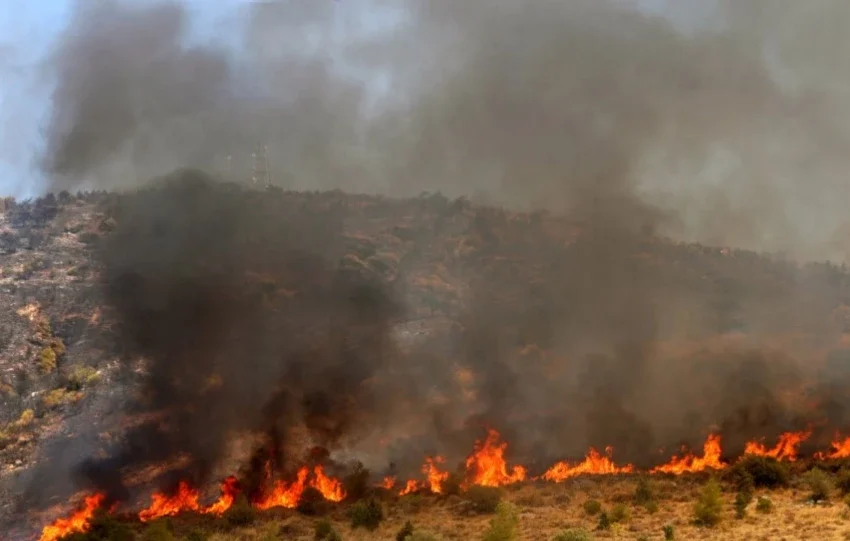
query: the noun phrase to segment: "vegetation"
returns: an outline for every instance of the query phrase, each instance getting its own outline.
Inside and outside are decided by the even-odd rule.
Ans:
[[[828,475],[822,470],[816,467],[806,473],[803,479],[810,491],[809,500],[816,503],[828,500],[833,489],[831,481]]]
[[[474,485],[464,493],[464,497],[469,504],[472,510],[477,513],[486,514],[496,512],[498,506],[501,501],[502,495],[501,490],[495,487],[490,487]]]
[[[345,493],[347,499],[354,501],[361,499],[366,496],[370,488],[369,482],[370,474],[369,470],[363,467],[362,463],[357,463],[352,472],[343,478],[343,486]]]
[[[634,504],[647,507],[646,506],[655,502],[656,498],[654,488],[648,476],[641,476],[638,481],[635,491],[634,498]]]
[[[591,533],[584,529],[578,528],[576,529],[569,529],[562,532],[555,537],[553,541],[592,541],[593,537]]]
[[[721,489],[719,484],[716,479],[711,479],[703,488],[698,500],[694,506],[694,522],[698,525],[708,527],[712,527],[716,525],[721,521],[722,515],[722,508]]]
[[[175,537],[171,530],[167,521],[163,520],[158,520],[148,525],[141,537],[141,541],[175,541]]]
[[[240,495],[228,511],[224,515],[225,520],[232,526],[245,526],[253,523],[256,519],[256,511],[244,495]]]
[[[352,528],[364,528],[370,531],[376,530],[384,518],[383,509],[380,502],[370,497],[369,499],[357,502],[350,508],[349,513]]]
[[[586,514],[590,516],[594,516],[598,514],[602,511],[602,505],[599,501],[591,499],[584,502],[583,507]]]
[[[771,457],[747,455],[734,464],[727,473],[726,478],[740,489],[746,486],[765,488],[775,488],[787,486],[790,476],[787,466]]]
[[[769,514],[773,509],[773,503],[771,499],[767,497],[763,496],[759,496],[756,503],[756,511],[763,514]]]
[[[414,533],[414,526],[408,519],[396,535],[396,541],[404,541]]]
[[[673,525],[665,525],[662,530],[663,531],[664,539],[667,541],[671,541],[675,540],[675,529]]]
[[[314,526],[314,537],[315,541],[330,541],[339,540],[340,536],[327,519],[323,519],[316,522]]]
[[[512,541],[516,540],[518,536],[519,514],[515,506],[507,502],[500,502],[497,507],[496,514],[491,520],[489,529],[485,533],[483,537],[483,541]]]

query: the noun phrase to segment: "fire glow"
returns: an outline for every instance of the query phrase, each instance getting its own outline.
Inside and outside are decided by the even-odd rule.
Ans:
[[[497,431],[490,429],[485,440],[476,442],[473,453],[465,460],[465,477],[462,486],[480,485],[497,487],[524,481],[528,478],[526,469],[521,465],[508,466],[506,455],[508,447]],[[271,487],[260,497],[251,502],[256,509],[265,510],[277,507],[296,508],[305,489],[312,486],[329,502],[342,502],[346,496],[343,484],[340,480],[326,474],[322,465],[316,465],[311,468],[306,466],[300,468],[294,478],[288,481],[266,479]],[[225,479],[220,486],[221,497],[206,507],[200,504],[200,491],[193,488],[186,482],[179,483],[173,494],[153,493],[150,506],[138,513],[139,521],[144,522],[188,512],[221,516],[232,506],[240,492],[238,479],[232,476]],[[559,483],[582,475],[611,475],[635,473],[636,469],[631,464],[617,465],[613,459],[613,448],[607,447],[604,454],[591,448],[583,461],[572,464],[565,461],[556,463],[535,480]],[[721,460],[722,451],[720,435],[710,434],[704,443],[701,456],[688,452],[674,456],[666,463],[651,469],[649,473],[678,475],[725,468],[729,465]],[[445,493],[445,484],[450,474],[444,467],[446,460],[442,456],[426,457],[421,470],[424,478],[420,480],[409,480],[401,485],[395,477],[385,477],[377,486],[387,490],[396,490],[402,496],[416,492]],[[105,495],[95,494],[85,498],[84,505],[66,518],[61,518],[43,528],[39,541],[56,541],[69,534],[88,531],[92,517],[105,502]],[[744,455],[769,457],[777,460],[792,462],[799,459],[797,448],[811,436],[811,431],[782,433],[773,448],[767,448],[763,442],[751,441],[746,444]],[[829,452],[815,453],[814,458],[820,460],[850,458],[850,438],[835,437]]]

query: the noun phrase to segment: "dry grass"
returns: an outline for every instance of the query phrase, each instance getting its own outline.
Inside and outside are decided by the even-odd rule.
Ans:
[[[757,512],[753,500],[744,519],[736,520],[733,505],[735,494],[729,491],[723,493],[723,517],[718,526],[709,529],[693,525],[693,506],[702,485],[702,479],[657,479],[658,509],[654,514],[632,503],[636,480],[632,478],[577,479],[561,485],[526,485],[505,490],[504,498],[516,505],[520,516],[519,540],[550,541],[567,528],[583,528],[593,532],[593,539],[662,540],[664,525],[674,525],[676,540],[773,541],[850,541],[850,510],[837,494],[832,502],[815,506],[805,502],[808,491],[804,488],[756,492],[756,497],[767,494],[774,503],[773,511],[766,515]],[[418,531],[430,533],[445,541],[480,540],[489,526],[492,515],[471,515],[465,512],[464,502],[458,497],[417,496],[416,505],[408,505],[408,497],[385,503],[385,519],[375,532],[351,528],[344,506],[337,507],[326,517],[345,541],[393,540],[406,521],[410,520]],[[294,512],[279,511],[262,515],[255,525],[212,535],[209,541],[241,540],[246,541],[264,541],[272,539],[314,540],[314,524],[319,518],[301,516]],[[598,516],[588,516],[582,504],[589,499],[597,499],[608,512],[617,504],[626,504],[630,510],[630,519],[605,531],[596,531]]]

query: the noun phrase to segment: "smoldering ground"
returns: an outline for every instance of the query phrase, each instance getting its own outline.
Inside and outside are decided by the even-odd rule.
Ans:
[[[811,369],[759,341],[795,327],[796,320],[765,324],[744,345],[712,342],[723,330],[695,317],[683,333],[681,316],[704,310],[699,303],[715,292],[684,289],[652,261],[653,250],[663,249],[658,232],[685,230],[690,218],[646,192],[645,176],[667,169],[652,159],[663,153],[692,165],[714,145],[799,125],[823,138],[833,127],[820,115],[801,115],[801,100],[777,84],[757,46],[737,42],[738,29],[685,35],[661,20],[610,2],[463,2],[410,0],[411,31],[352,49],[359,62],[388,69],[404,96],[379,114],[364,114],[364,87],[329,70],[326,59],[289,49],[272,56],[276,20],[295,33],[307,23],[324,29],[330,7],[287,2],[254,7],[250,41],[267,88],[254,88],[225,53],[182,45],[188,14],[173,3],[138,9],[110,1],[80,12],[54,61],[60,67],[45,163],[57,188],[87,183],[127,186],[178,165],[212,166],[217,158],[266,139],[288,186],[407,192],[434,189],[517,206],[546,206],[566,212],[582,225],[578,241],[569,247],[534,230],[519,238],[505,239],[504,214],[479,209],[467,232],[481,258],[460,262],[470,285],[458,332],[427,342],[409,359],[397,354],[387,332],[404,311],[388,284],[361,283],[340,270],[343,208],[280,208],[281,199],[191,179],[129,197],[116,216],[117,229],[100,251],[107,297],[120,326],[116,339],[128,361],[142,355],[150,365],[143,396],[152,408],[168,411],[168,423],[131,432],[109,459],[83,464],[84,479],[118,498],[126,496],[117,472],[182,453],[191,456],[190,467],[177,473],[201,484],[207,481],[235,430],[269,435],[282,468],[301,455],[288,445],[295,427],[306,426],[316,444],[333,448],[362,446],[359,436],[404,427],[379,459],[415,467],[426,450],[461,457],[488,424],[502,431],[518,455],[534,461],[579,456],[590,446],[614,445],[622,459],[646,465],[657,447],[699,443],[714,423],[732,438],[768,436],[812,420],[780,398],[782,390],[799,388]],[[728,239],[757,239],[780,212],[774,207],[758,210],[759,222],[728,230]],[[819,419],[824,434],[841,428],[843,406],[832,388],[826,420]],[[731,292],[753,314],[777,298],[762,292]],[[709,341],[696,350],[668,346],[684,339]],[[519,269],[487,265],[486,259],[514,258]],[[547,355],[519,354],[532,344],[543,347]],[[458,381],[458,368],[470,371],[470,381]],[[438,384],[440,400],[428,401]]]

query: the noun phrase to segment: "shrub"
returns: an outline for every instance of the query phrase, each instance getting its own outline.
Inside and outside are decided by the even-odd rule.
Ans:
[[[712,527],[720,522],[722,514],[722,502],[720,485],[715,479],[711,479],[705,486],[702,491],[699,498],[694,507],[695,523],[702,526]]]
[[[369,482],[370,472],[361,463],[357,463],[354,470],[343,479],[343,485],[345,493],[347,499],[352,500],[358,500],[364,498],[367,494],[369,490]]]
[[[408,539],[414,532],[414,528],[412,523],[408,519],[396,535],[396,541],[404,541]]]
[[[653,500],[648,502],[644,505],[645,510],[650,514],[654,514],[659,511],[659,506],[657,502]]]
[[[599,515],[597,526],[597,530],[603,531],[611,529],[612,522],[607,512],[602,511]]]
[[[483,541],[512,541],[518,538],[519,515],[517,509],[511,504],[507,502],[501,502],[497,505],[496,514],[491,520],[489,529],[485,533],[483,537]]]
[[[98,510],[89,522],[89,531],[82,533],[76,533],[64,537],[61,541],[134,541],[135,537],[131,529],[125,524],[120,522],[103,510]]]
[[[665,525],[662,530],[663,532],[665,541],[671,541],[675,540],[675,530],[673,525]]]
[[[600,502],[596,500],[591,500],[584,501],[583,508],[587,515],[592,516],[599,514],[602,510],[602,506]]]
[[[810,492],[809,499],[815,503],[828,500],[832,489],[831,481],[828,475],[822,470],[818,468],[814,468],[804,474],[804,481],[809,488]]]
[[[203,530],[197,528],[192,530],[188,533],[186,537],[186,541],[206,541],[210,537],[209,533]]]
[[[35,415],[33,409],[25,409],[21,414],[19,418],[15,423],[17,427],[21,428],[29,426],[33,422]]]
[[[232,526],[243,526],[248,525],[254,522],[256,518],[256,511],[244,495],[239,495],[233,505],[228,509],[224,515],[225,520]]]
[[[593,537],[592,537],[591,533],[584,529],[579,528],[577,529],[569,529],[562,532],[555,537],[553,541],[592,541]]]
[[[465,499],[470,503],[472,510],[478,513],[492,513],[496,511],[498,506],[501,501],[501,492],[498,488],[475,485],[468,489],[464,495]]]
[[[734,503],[734,507],[737,519],[743,519],[746,515],[746,509],[752,499],[752,494],[748,494],[742,491],[739,491],[736,496]]]
[[[57,361],[57,356],[55,351],[50,347],[43,347],[39,354],[39,367],[43,373],[47,374],[52,373],[56,369]]]
[[[619,523],[628,522],[631,517],[631,510],[624,504],[620,503],[620,504],[615,505],[609,514],[609,518],[612,523]]]
[[[142,535],[141,540],[144,541],[174,541],[175,537],[170,530],[167,521],[160,520],[152,523],[146,528]]]
[[[743,458],[730,468],[727,474],[727,479],[733,483],[738,489],[750,483],[755,487],[775,488],[787,485],[789,480],[789,472],[786,466],[774,458],[748,455]]]
[[[67,389],[74,391],[78,391],[89,385],[96,383],[99,379],[99,375],[96,369],[88,366],[80,365],[76,365],[70,369],[66,386]]]
[[[461,492],[461,477],[452,471],[442,483],[441,485],[442,495],[448,496],[459,495]]]
[[[649,503],[655,501],[655,491],[648,477],[642,476],[638,481],[634,496],[634,500],[635,504],[644,506]]]
[[[850,494],[850,468],[844,466],[838,473],[835,485],[840,491],[844,495]]]
[[[314,487],[306,487],[299,498],[296,509],[299,513],[310,516],[320,515],[326,510],[328,503],[321,492]]]
[[[773,504],[771,499],[767,497],[761,496],[757,498],[756,507],[756,511],[763,514],[769,514],[773,508]]]
[[[314,526],[314,539],[317,541],[321,541],[327,538],[331,534],[333,527],[331,523],[327,519],[323,519],[316,522]]]
[[[372,498],[367,500],[358,502],[351,507],[349,511],[352,528],[363,527],[370,531],[377,529],[384,517],[382,506],[379,502]]]

